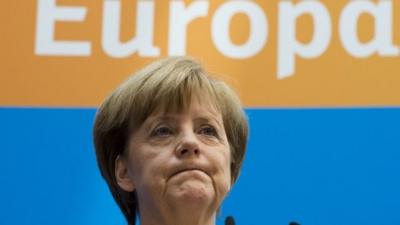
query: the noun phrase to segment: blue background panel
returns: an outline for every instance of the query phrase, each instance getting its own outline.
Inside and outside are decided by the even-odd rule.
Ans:
[[[400,225],[400,219],[400,109],[247,109],[251,130],[248,150],[240,178],[223,205],[218,224],[222,225],[226,215],[233,215],[237,225],[285,225],[292,221],[296,221],[303,225],[377,225]],[[0,108],[0,150],[1,154],[0,173],[1,177],[0,196],[0,224],[5,225],[51,224],[70,225],[94,225],[125,224],[124,220],[99,173],[96,164],[91,135],[95,109],[54,109]]]

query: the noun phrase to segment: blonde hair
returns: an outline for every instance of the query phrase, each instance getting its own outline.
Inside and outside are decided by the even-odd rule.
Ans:
[[[157,110],[172,111],[181,111],[187,109],[193,97],[201,97],[206,96],[209,101],[221,113],[231,152],[231,170],[232,182],[235,182],[239,174],[246,148],[248,132],[248,124],[239,99],[233,90],[222,81],[208,75],[198,62],[188,57],[170,57],[153,63],[133,75],[108,96],[97,112],[93,130],[97,160],[102,176],[106,181],[114,198],[121,209],[129,224],[134,225],[138,208],[137,196],[135,192],[130,193],[123,190],[117,185],[115,174],[115,161],[118,156],[123,154],[127,144],[128,138],[132,131],[141,126],[148,116]]]

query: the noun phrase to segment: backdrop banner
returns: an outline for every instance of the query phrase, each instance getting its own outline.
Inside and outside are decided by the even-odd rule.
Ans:
[[[214,74],[222,76],[238,90],[246,106],[251,107],[321,107],[400,106],[399,86],[400,28],[400,1],[350,1],[346,0],[324,1],[243,1],[202,0],[196,1],[164,0],[103,0],[93,1],[71,0],[40,0],[20,1],[4,1],[0,10],[2,21],[0,83],[0,105],[13,106],[97,106],[111,90],[135,71],[152,61],[166,56],[191,55],[198,59]]]

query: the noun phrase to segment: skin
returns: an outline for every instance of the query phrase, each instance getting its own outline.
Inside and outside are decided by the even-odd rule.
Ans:
[[[214,225],[217,210],[231,186],[230,161],[230,151],[221,115],[214,107],[204,101],[200,101],[194,98],[186,112],[178,113],[170,113],[156,112],[149,116],[145,121],[131,136],[129,142],[128,154],[122,157],[118,157],[116,163],[116,175],[119,186],[126,191],[130,192],[136,190],[138,195],[141,224],[146,225]]]

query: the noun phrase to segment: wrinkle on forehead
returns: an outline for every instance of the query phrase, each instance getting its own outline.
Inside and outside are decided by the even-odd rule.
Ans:
[[[152,112],[147,113],[147,116],[143,118],[143,121],[132,128],[131,131],[133,133],[137,131],[144,125],[152,120],[171,117],[189,113],[191,109],[192,104],[197,104],[201,112],[206,114],[196,116],[198,117],[209,118],[215,120],[223,129],[224,124],[221,112],[217,105],[217,101],[215,98],[211,98],[209,94],[205,92],[201,95],[196,92],[196,94],[192,92],[187,94],[186,96],[181,96],[180,99],[169,98],[164,101],[160,102],[160,104],[151,108],[153,108]]]
[[[190,116],[191,120],[203,123],[208,122],[212,122],[221,128],[223,128],[223,122],[221,113],[214,108],[209,102],[202,103],[198,103],[195,108],[190,107],[195,102],[191,101],[189,109],[183,110],[171,111],[163,110],[159,110],[148,116],[144,124],[151,123],[155,121],[162,121],[169,122],[173,123],[185,118],[185,115]]]
[[[211,115],[215,117],[221,116],[219,107],[218,109],[216,100],[212,100],[209,93],[203,93],[202,97],[199,93],[192,93],[180,99],[176,99],[175,102],[173,98],[168,101],[162,102],[162,104],[155,108],[153,112],[149,116],[156,115],[166,115],[181,114],[188,113],[193,103],[198,103],[198,105],[204,109]]]

